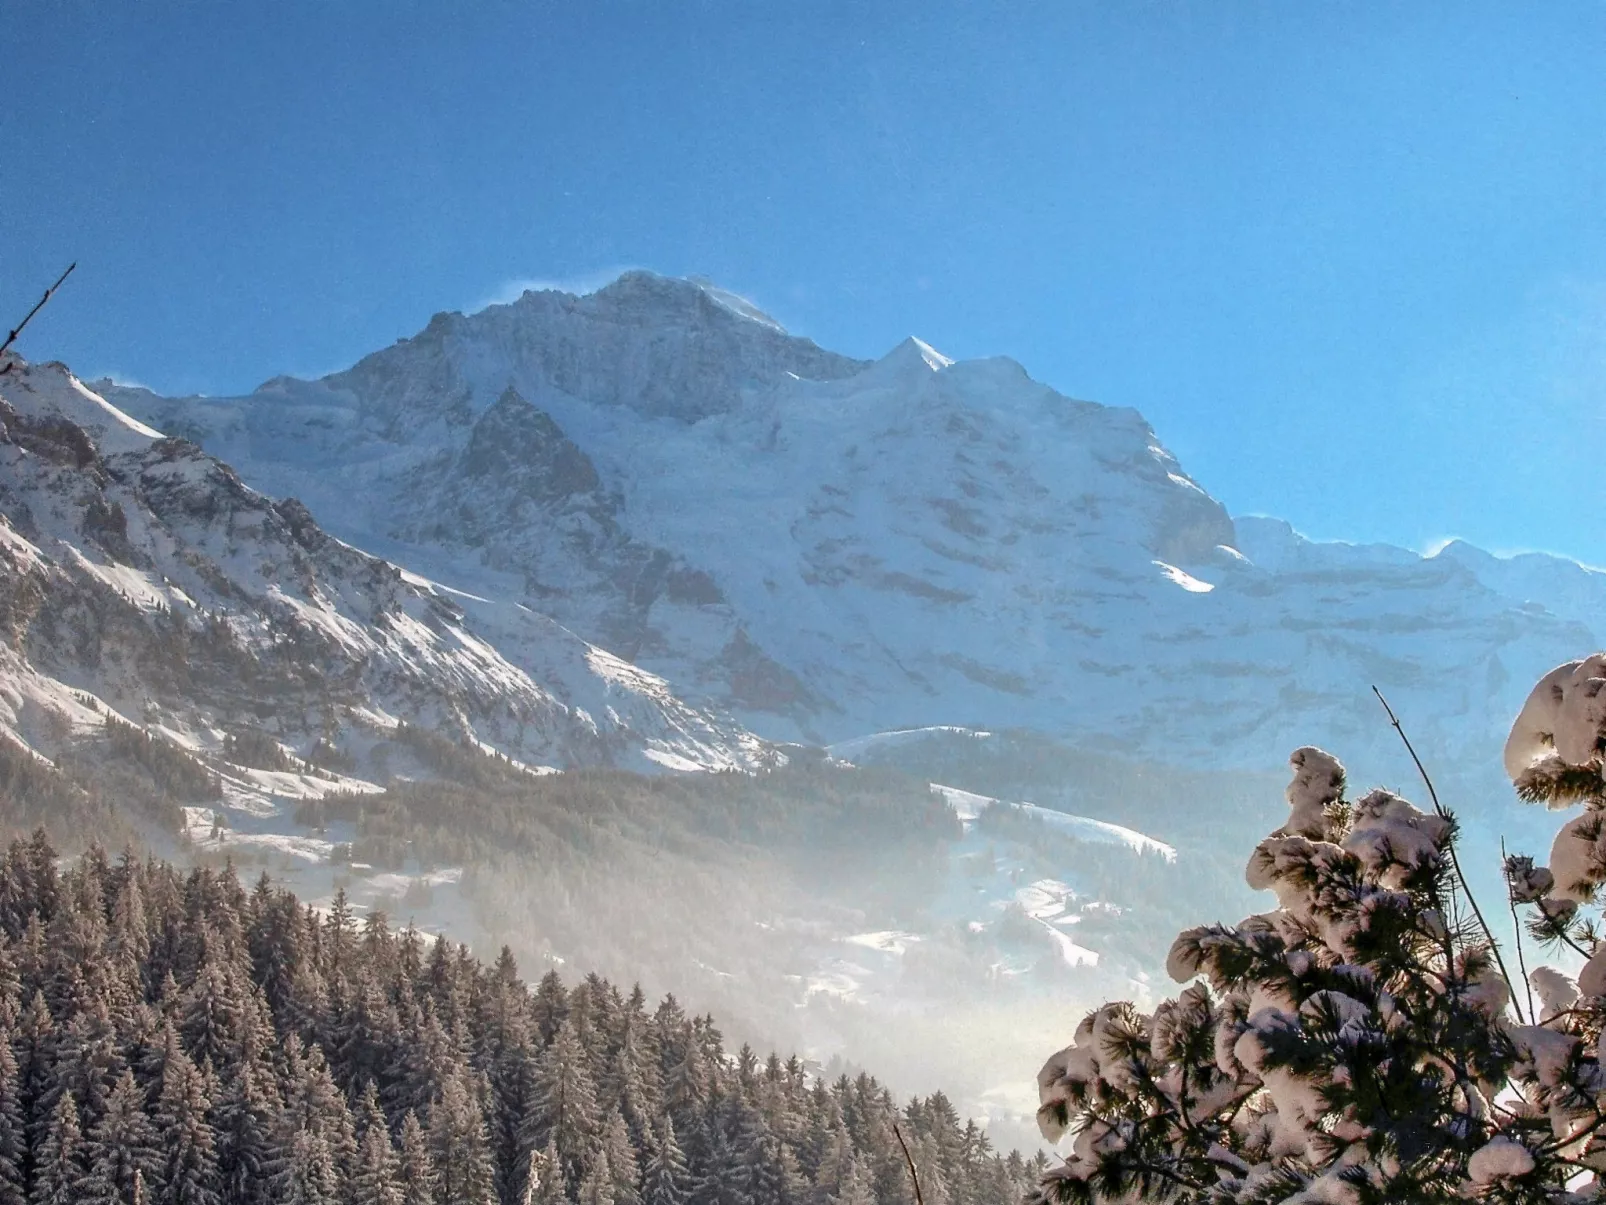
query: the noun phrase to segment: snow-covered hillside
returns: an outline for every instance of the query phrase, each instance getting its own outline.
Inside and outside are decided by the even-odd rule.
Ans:
[[[471,316],[440,314],[419,334],[320,381],[274,380],[244,399],[173,399],[107,386],[107,397],[154,427],[193,438],[271,495],[301,497],[335,534],[471,593],[533,608],[666,679],[685,695],[713,697],[757,731],[779,738],[838,740],[871,731],[944,724],[1031,728],[1149,760],[1271,767],[1312,738],[1358,754],[1392,741],[1367,687],[1382,687],[1435,755],[1490,748],[1531,679],[1557,661],[1598,644],[1606,577],[1552,557],[1495,558],[1457,544],[1430,558],[1403,549],[1310,543],[1276,520],[1234,519],[1179,465],[1136,411],[1068,399],[1004,359],[955,363],[913,338],[869,364],[830,354],[705,284],[632,273],[588,297],[543,291]]]
[[[395,741],[401,723],[536,767],[605,764],[707,769],[756,767],[774,755],[741,727],[683,703],[665,683],[512,600],[493,601],[448,589],[328,535],[301,502],[269,500],[200,448],[130,418],[57,364],[30,365],[14,358],[0,379],[0,623],[0,732],[52,760],[107,732],[131,732],[158,743],[181,779],[185,758],[199,767],[187,781],[218,783],[217,797],[241,812],[272,812],[282,801],[377,788],[376,748],[405,749]],[[405,757],[387,770],[407,773]]]

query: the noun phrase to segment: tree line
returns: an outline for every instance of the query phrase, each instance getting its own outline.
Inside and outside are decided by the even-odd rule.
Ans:
[[[940,1093],[902,1105],[868,1074],[824,1082],[799,1059],[728,1050],[712,1017],[690,1015],[669,995],[652,1008],[639,988],[625,993],[594,974],[569,986],[553,971],[529,987],[506,948],[493,964],[477,960],[465,946],[392,926],[379,911],[359,918],[340,893],[320,911],[262,878],[248,891],[230,868],[185,870],[130,854],[114,861],[96,847],[66,866],[42,831],[11,844],[0,861],[0,1205],[65,1205],[70,1202],[176,1205],[475,1205],[574,1202],[578,1205],[862,1205],[914,1200],[894,1123],[908,1142],[927,1205],[1016,1202],[1044,1171],[1044,1160],[1001,1155]]]

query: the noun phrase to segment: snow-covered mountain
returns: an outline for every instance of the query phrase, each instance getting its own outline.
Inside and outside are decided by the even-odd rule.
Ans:
[[[529,767],[587,765],[752,768],[774,754],[740,726],[680,701],[666,683],[513,601],[493,601],[446,588],[330,536],[301,502],[262,496],[219,459],[124,414],[58,364],[30,365],[12,358],[0,380],[0,625],[0,730],[49,760],[104,732],[135,731],[219,778],[221,798],[248,812],[274,808],[274,800],[374,788],[368,759],[377,746],[395,747],[400,723],[504,755]]]
[[[333,533],[462,590],[532,608],[774,737],[836,740],[876,730],[946,724],[1033,728],[1153,760],[1271,766],[1307,740],[1370,750],[1391,739],[1367,687],[1381,686],[1434,751],[1486,750],[1538,673],[1600,640],[1606,577],[1555,557],[1495,558],[1459,544],[1430,557],[1391,547],[1309,543],[1277,520],[1233,518],[1176,462],[1137,412],[1066,398],[1004,358],[955,363],[913,338],[870,364],[826,352],[709,285],[633,272],[587,297],[544,291],[472,315],[438,314],[422,332],[317,382],[278,378],[243,399],[170,399],[105,384],[104,395],[151,426],[195,440],[270,495],[300,497]]]

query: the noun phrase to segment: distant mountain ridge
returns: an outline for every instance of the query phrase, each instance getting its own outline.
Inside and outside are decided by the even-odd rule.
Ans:
[[[318,382],[278,378],[243,399],[177,399],[101,384],[106,399],[153,428],[195,440],[269,495],[299,497],[332,533],[455,588],[536,610],[770,737],[828,742],[879,730],[944,724],[1030,728],[1145,759],[1267,767],[1310,739],[1367,752],[1394,738],[1380,726],[1370,684],[1392,695],[1434,753],[1453,758],[1488,749],[1538,672],[1601,641],[1606,576],[1556,557],[1495,558],[1459,544],[1429,558],[1400,548],[1309,543],[1277,520],[1234,518],[1180,467],[1136,411],[1066,398],[1003,358],[955,363],[915,339],[868,364],[820,349],[710,285],[632,272],[590,296],[541,291],[473,315],[438,314],[423,331]]]

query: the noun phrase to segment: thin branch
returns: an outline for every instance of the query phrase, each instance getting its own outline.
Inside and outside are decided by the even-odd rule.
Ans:
[[[1460,866],[1453,836],[1448,846],[1454,872],[1476,917],[1507,987],[1511,1002],[1520,1023],[1527,1024],[1517,999],[1512,981],[1501,954],[1500,948],[1477,902],[1466,877]],[[1392,709],[1378,688],[1373,684],[1373,690],[1421,775],[1437,814],[1447,820],[1453,819],[1440,801],[1429,774]]]
[[[1512,891],[1509,875],[1506,880],[1507,887],[1508,905],[1512,919],[1517,958],[1524,983],[1527,997],[1529,1015],[1538,1022],[1539,1012],[1535,1006],[1531,983],[1526,967],[1521,932],[1521,924],[1517,909],[1517,902]],[[1500,841],[1503,876],[1507,862],[1506,844],[1503,835]]]
[[[73,262],[45,292],[41,298],[16,327],[10,331],[3,343],[0,343],[0,355],[4,354],[12,345],[35,315],[40,311],[76,267],[76,262]],[[0,376],[10,370],[10,363],[0,367]]]
[[[1541,1024],[1548,1027],[1574,1016],[1585,1017],[1591,1017],[1595,1015],[1594,1010],[1573,1007],[1563,1010],[1550,1017],[1546,1018]]]
[[[1577,1132],[1569,1134],[1564,1137],[1557,1136],[1539,1148],[1540,1153],[1549,1154],[1556,1152],[1569,1145],[1596,1133],[1606,1121],[1606,1114],[1597,1113],[1596,1119],[1585,1128]]]
[[[922,1191],[915,1164],[897,1122],[893,1120],[892,1125],[893,1131],[903,1154],[913,1186],[917,1205],[924,1205]]]
[[[1552,942],[1566,945],[1575,951],[1586,961],[1593,957],[1593,952],[1578,944],[1567,931],[1564,923],[1548,915],[1541,908],[1539,915],[1534,921],[1530,931],[1536,940]]]
[[[1177,1185],[1197,1191],[1203,1191],[1207,1185],[1158,1164],[1135,1160],[1127,1166],[1141,1174],[1146,1173],[1157,1176]]]

